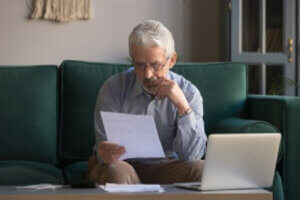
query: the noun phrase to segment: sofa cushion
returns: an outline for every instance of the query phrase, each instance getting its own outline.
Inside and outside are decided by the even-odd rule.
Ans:
[[[46,183],[59,184],[63,184],[63,177],[62,170],[54,166],[48,164],[28,161],[0,161],[0,185],[22,185],[33,184]]]
[[[0,98],[0,160],[20,160],[37,161],[55,164],[57,163],[57,127],[58,117],[57,74],[57,66],[36,66],[26,67],[0,66],[0,89],[1,93]]]
[[[240,117],[242,114],[245,106],[247,94],[247,81],[246,67],[244,64],[234,63],[191,63],[183,64],[178,63],[172,70],[177,73],[182,75],[196,85],[200,92],[203,98],[204,108],[204,113],[205,129],[207,134],[211,133],[213,127],[220,121],[229,117]]]
[[[82,181],[87,179],[87,172],[88,162],[86,161],[78,161],[80,162],[75,162],[64,167],[64,172],[66,181],[69,185],[69,183],[74,183]]]
[[[61,66],[61,82],[62,86],[61,97],[61,122],[60,149],[59,154],[62,162],[68,162],[78,160],[87,160],[92,153],[92,148],[94,144],[93,114],[99,89],[106,79],[119,72],[124,71],[129,68],[129,65],[123,64],[117,64],[95,63],[76,61],[64,61]]]

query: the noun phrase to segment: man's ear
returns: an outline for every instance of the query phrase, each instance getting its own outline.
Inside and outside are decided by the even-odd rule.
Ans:
[[[169,69],[172,69],[176,63],[177,58],[177,54],[175,51],[170,60],[170,65]]]

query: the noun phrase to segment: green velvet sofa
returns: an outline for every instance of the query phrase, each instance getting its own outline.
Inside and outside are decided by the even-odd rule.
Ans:
[[[93,63],[78,61],[64,61],[59,67],[54,65],[32,66],[0,66],[0,185],[18,185],[43,183],[66,184],[82,180],[86,178],[87,161],[92,152],[94,142],[93,125],[93,112],[98,91],[105,80],[114,74],[128,69],[131,65],[125,64]],[[298,147],[300,143],[300,98],[294,97],[247,95],[247,69],[245,65],[237,63],[182,63],[175,66],[173,70],[189,79],[199,88],[204,100],[204,113],[205,127],[207,134],[213,133],[262,132],[281,132],[283,137],[278,163],[273,186],[269,189],[273,191],[275,199],[295,199],[300,196],[300,191],[297,187],[297,183],[300,179],[300,159],[298,155],[300,151]]]

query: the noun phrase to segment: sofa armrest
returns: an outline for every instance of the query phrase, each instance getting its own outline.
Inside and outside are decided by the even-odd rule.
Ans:
[[[300,195],[300,191],[297,186],[299,182],[300,178],[300,134],[300,98],[298,97],[279,96],[257,95],[249,95],[247,99],[249,119],[263,120],[268,122],[279,128],[280,132],[282,133],[284,146],[283,169],[283,178],[285,194],[287,199],[297,199]]]
[[[213,133],[262,133],[279,132],[279,130],[273,125],[269,123],[264,121],[254,120],[239,118],[229,118],[219,122],[213,129]]]
[[[278,128],[271,124],[265,121],[256,120],[252,120],[240,118],[229,118],[219,122],[214,128],[212,133],[266,133],[279,132]],[[278,172],[276,172],[274,176],[274,178],[273,183],[271,188],[265,188],[268,190],[274,193],[273,194],[274,199],[283,200],[283,193],[282,184],[280,176]],[[283,143],[281,142],[280,148],[278,156],[278,162],[283,156]]]
[[[280,132],[277,127],[276,127],[270,123],[266,122],[267,121],[254,120],[239,118],[229,118],[219,122],[214,128],[212,133],[276,133]],[[283,144],[281,141],[281,143],[278,156],[278,161],[282,158],[283,154]]]

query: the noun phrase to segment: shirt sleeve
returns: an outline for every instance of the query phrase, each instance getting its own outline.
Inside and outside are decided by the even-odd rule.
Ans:
[[[192,112],[188,114],[181,117],[177,117],[177,129],[176,136],[173,143],[173,148],[181,160],[198,160],[202,158],[206,151],[206,147],[207,137],[205,133],[203,117],[203,101],[200,93],[194,85],[187,96],[191,97],[187,99],[192,110]]]
[[[103,161],[99,155],[97,151],[99,143],[107,140],[102,120],[100,112],[101,111],[120,112],[120,87],[120,83],[117,79],[117,77],[114,77],[115,80],[110,80],[105,82],[101,88],[98,94],[98,95],[94,112],[94,124],[95,144],[93,150],[96,153],[99,163],[103,163]]]

